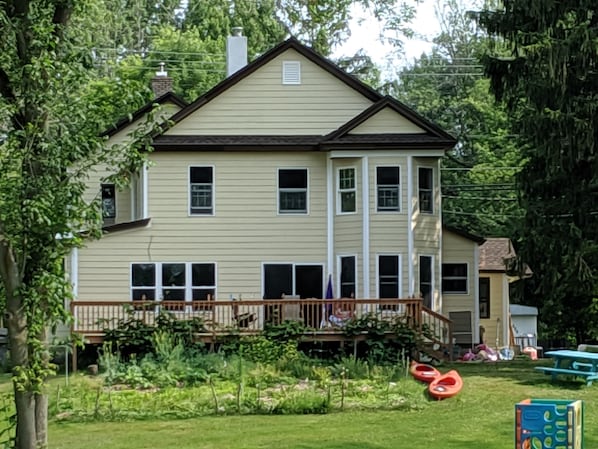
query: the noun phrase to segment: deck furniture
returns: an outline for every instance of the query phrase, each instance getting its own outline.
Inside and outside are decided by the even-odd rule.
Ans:
[[[535,369],[551,375],[552,381],[556,380],[558,375],[567,375],[577,377],[581,377],[585,379],[587,385],[591,385],[593,380],[598,379],[598,353],[594,353],[574,350],[557,350],[545,352],[545,355],[553,359],[553,367],[536,367]]]

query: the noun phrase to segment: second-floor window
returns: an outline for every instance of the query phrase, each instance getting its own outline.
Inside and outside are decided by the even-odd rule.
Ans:
[[[307,214],[308,173],[306,169],[279,169],[278,174],[279,198],[279,213],[284,214]]]
[[[382,212],[400,212],[400,167],[396,166],[397,167],[377,167],[377,211]]]
[[[190,215],[213,215],[213,167],[203,166],[190,167],[189,177],[190,181]]]
[[[433,213],[433,169],[428,167],[419,167],[418,174],[418,182],[419,204],[419,208],[420,212]]]
[[[112,224],[115,222],[116,214],[116,201],[115,184],[102,184],[101,187],[102,212],[103,218],[105,224]]]
[[[339,213],[352,213],[356,211],[356,189],[355,168],[343,168],[338,171],[338,206]]]

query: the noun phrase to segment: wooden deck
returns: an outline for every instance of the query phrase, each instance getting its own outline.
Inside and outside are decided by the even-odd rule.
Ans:
[[[216,342],[223,337],[232,333],[239,335],[249,335],[261,333],[266,323],[279,324],[287,320],[297,321],[306,326],[305,341],[340,341],[355,340],[355,336],[350,338],[343,332],[342,323],[332,323],[329,318],[333,311],[339,308],[357,318],[370,314],[379,319],[390,321],[401,317],[432,346],[437,345],[452,351],[452,340],[451,323],[449,319],[423,306],[421,299],[317,299],[253,300],[221,300],[188,302],[180,301],[72,301],[71,311],[74,318],[72,332],[82,335],[88,343],[97,344],[102,342],[105,329],[112,329],[118,326],[119,321],[137,319],[148,325],[154,324],[159,313],[167,312],[179,320],[202,319],[204,330],[196,335],[199,340],[210,343]]]

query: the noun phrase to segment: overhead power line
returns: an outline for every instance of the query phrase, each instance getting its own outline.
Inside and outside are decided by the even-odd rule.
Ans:
[[[442,213],[445,214],[445,213],[458,215],[473,216],[480,218],[481,217],[489,217],[510,218],[523,218],[523,215],[504,214],[488,213],[471,212],[453,211],[443,209]]]

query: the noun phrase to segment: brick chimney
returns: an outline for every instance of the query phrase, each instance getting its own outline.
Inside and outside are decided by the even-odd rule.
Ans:
[[[242,68],[247,65],[247,37],[242,35],[242,27],[232,27],[232,35],[227,37],[226,52],[227,77],[233,74]]]
[[[173,80],[164,69],[165,63],[161,62],[160,65],[160,70],[155,73],[155,77],[151,81],[151,86],[155,96],[157,98],[163,95],[168,92],[172,91]]]

